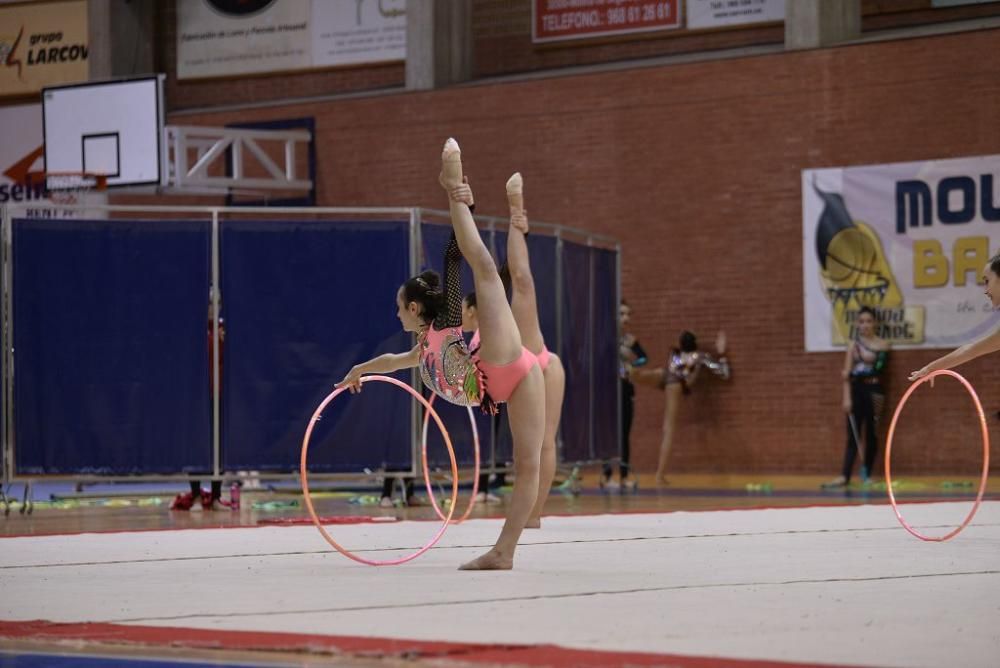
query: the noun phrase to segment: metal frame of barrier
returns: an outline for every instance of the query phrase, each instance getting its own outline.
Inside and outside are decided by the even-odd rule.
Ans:
[[[424,223],[447,224],[449,213],[445,211],[425,208],[363,207],[223,207],[201,206],[93,205],[59,206],[46,204],[46,210],[59,212],[62,217],[122,217],[126,215],[185,216],[192,220],[204,220],[211,223],[211,300],[214,312],[218,313],[221,300],[220,285],[220,216],[279,215],[298,222],[317,220],[316,216],[370,216],[409,220],[409,267],[411,276],[420,270],[421,228]],[[3,376],[0,388],[4,425],[2,432],[0,495],[9,483],[26,483],[25,495],[32,481],[47,478],[45,474],[19,475],[15,469],[16,433],[13,387],[14,372],[13,325],[16,315],[13,308],[13,221],[27,216],[31,205],[18,203],[0,206],[2,247],[2,292]],[[532,221],[532,229],[556,239],[556,302],[561,304],[563,277],[562,248],[565,240],[579,240],[589,247],[598,247],[615,252],[615,304],[621,300],[621,245],[616,239],[567,226]],[[422,476],[420,461],[422,415],[414,401],[410,413],[411,469],[407,471],[313,474],[320,480],[362,481],[387,476],[398,478]],[[221,458],[220,389],[221,376],[219,351],[218,318],[213,319],[212,467],[211,478],[233,477],[235,472],[223,471]],[[172,474],[102,475],[78,474],[52,476],[64,481],[86,483],[152,481],[189,481],[192,474]],[[476,223],[490,234],[491,246],[498,226],[507,224],[507,218],[475,215]],[[588,280],[591,297],[587,310],[591,319],[594,312],[593,286],[595,261],[591,257]],[[496,463],[495,448],[482,470],[490,473],[507,470]],[[268,480],[295,480],[300,476],[297,472],[265,474]],[[562,314],[559,310],[556,320],[558,354],[562,353]],[[411,376],[414,387],[421,388],[419,370],[413,369]],[[593,409],[594,381],[592,365],[590,371],[590,405]],[[617,421],[618,449],[620,453],[620,400],[619,396]],[[595,451],[591,429],[589,451],[593,460]],[[561,465],[562,442],[558,444]],[[616,394],[620,395],[620,384],[616,384]]]

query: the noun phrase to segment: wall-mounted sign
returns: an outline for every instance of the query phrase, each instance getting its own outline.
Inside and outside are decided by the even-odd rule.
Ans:
[[[680,0],[532,0],[532,39],[537,43],[622,35],[681,28]]]
[[[76,0],[67,2],[42,2],[0,6],[0,96],[26,95],[40,91],[44,86],[87,81],[89,74],[89,57],[87,4],[86,0]]]

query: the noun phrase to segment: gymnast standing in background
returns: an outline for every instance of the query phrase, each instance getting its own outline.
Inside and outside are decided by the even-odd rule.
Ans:
[[[868,483],[874,467],[878,447],[877,430],[885,404],[885,393],[880,379],[888,359],[889,343],[876,334],[876,312],[870,307],[864,306],[858,311],[855,321],[857,335],[847,347],[842,374],[843,385],[842,406],[846,416],[847,441],[841,475],[823,487],[841,487],[849,485],[856,456],[861,449],[860,438],[864,438],[863,462],[860,471],[861,482]]]
[[[622,334],[619,344],[619,364],[621,423],[621,448],[619,466],[619,483],[612,480],[613,470],[611,462],[604,462],[600,484],[601,489],[617,490],[634,492],[637,488],[637,482],[630,477],[630,438],[634,412],[634,401],[635,389],[630,377],[632,369],[644,366],[648,362],[647,354],[637,339],[628,329],[632,313],[632,307],[623,299],[619,306],[619,322]]]

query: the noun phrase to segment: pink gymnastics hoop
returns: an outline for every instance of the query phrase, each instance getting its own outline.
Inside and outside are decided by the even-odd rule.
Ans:
[[[940,542],[948,540],[958,534],[971,522],[981,503],[987,483],[989,464],[989,435],[982,405],[972,385],[962,375],[950,370],[939,370],[930,373],[912,384],[904,394],[894,413],[888,434],[885,452],[885,469],[886,485],[891,505],[898,520],[907,531],[916,537],[925,541]],[[940,375],[952,376],[963,385],[971,397],[978,413],[983,441],[983,465],[980,484],[974,505],[964,520],[957,528],[946,534],[938,537],[926,536],[918,532],[905,521],[900,512],[892,489],[891,466],[891,450],[895,427],[901,411],[911,394],[922,384]]]
[[[380,375],[361,376],[360,382],[377,381],[389,383],[405,389],[425,406],[434,419],[442,433],[450,456],[453,476],[453,486],[451,500],[451,509],[442,525],[430,541],[414,553],[396,559],[384,560],[369,560],[354,554],[337,543],[324,528],[314,508],[308,486],[307,455],[311,433],[323,410],[336,397],[348,389],[346,386],[336,389],[324,399],[314,412],[305,432],[301,453],[300,466],[303,494],[307,509],[314,523],[326,541],[340,553],[357,562],[374,566],[398,565],[409,561],[421,555],[438,542],[449,524],[458,497],[458,473],[456,460],[450,437],[439,416],[423,396],[407,384],[391,377]]]
[[[423,470],[425,483],[431,503],[439,519],[456,524],[460,523],[467,519],[470,514],[475,502],[475,498],[478,491],[478,483],[480,468],[480,444],[476,422],[471,407],[466,405],[474,438],[474,473],[472,494],[465,512],[460,518],[447,521],[434,496],[430,479],[429,466],[427,456],[427,439],[430,411],[425,411],[423,422],[421,442],[422,446]],[[428,405],[432,406],[437,395],[432,393]]]

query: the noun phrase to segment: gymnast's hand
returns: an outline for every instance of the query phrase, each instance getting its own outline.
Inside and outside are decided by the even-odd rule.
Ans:
[[[930,365],[928,365],[918,370],[914,371],[909,375],[908,380],[912,382],[922,378],[927,375],[931,372]]]
[[[339,389],[346,386],[353,395],[361,391],[361,379],[362,373],[360,370],[359,366],[354,366],[342,380],[334,386]]]
[[[469,186],[467,177],[463,177],[463,183],[450,190],[450,197],[452,201],[465,204],[470,208],[474,206],[474,197],[470,186]]]
[[[512,213],[510,219],[510,225],[524,234],[528,234],[529,227],[526,209],[518,213]]]

